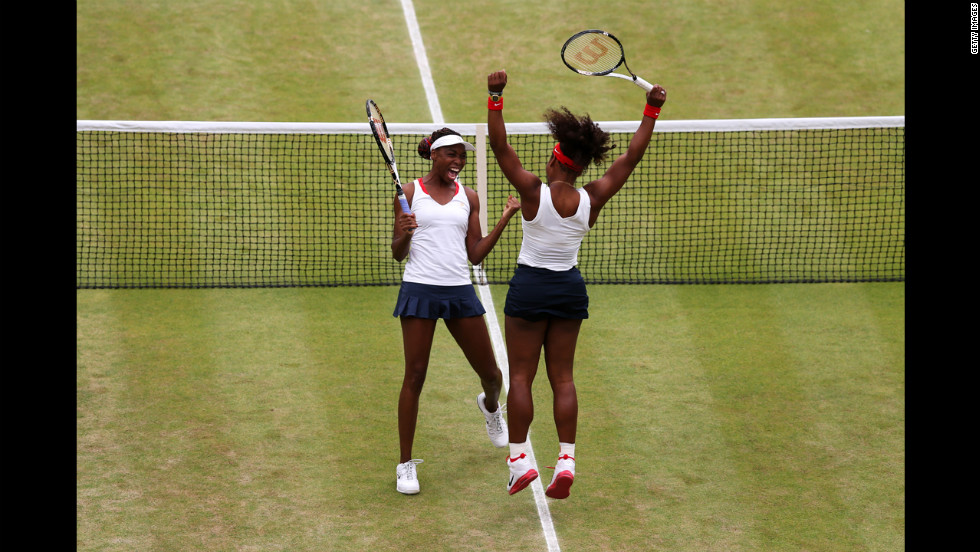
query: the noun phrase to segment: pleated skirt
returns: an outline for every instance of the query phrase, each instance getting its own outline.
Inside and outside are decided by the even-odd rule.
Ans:
[[[486,312],[472,285],[448,286],[440,286],[423,284],[411,282],[402,282],[393,314],[396,317],[414,317],[430,319],[448,319],[481,316]]]

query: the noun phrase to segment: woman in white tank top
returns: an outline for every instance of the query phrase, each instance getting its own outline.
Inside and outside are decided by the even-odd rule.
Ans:
[[[513,495],[539,476],[525,455],[528,431],[533,417],[532,385],[542,350],[545,354],[546,369],[554,396],[553,411],[559,442],[559,453],[553,478],[546,491],[547,496],[560,499],[568,497],[575,473],[575,447],[578,407],[573,375],[575,349],[583,318],[588,318],[588,299],[583,278],[576,268],[581,241],[595,223],[601,209],[622,187],[641,159],[651,139],[655,121],[665,100],[666,91],[657,84],[646,95],[646,105],[641,122],[625,153],[616,158],[602,177],[575,188],[577,178],[590,163],[601,164],[612,147],[609,134],[601,130],[588,116],[578,117],[564,108],[546,111],[545,117],[556,143],[545,169],[545,181],[524,168],[514,149],[509,145],[502,113],[502,92],[507,83],[507,72],[500,71],[488,75],[488,129],[490,144],[500,168],[520,196],[524,235],[517,268],[511,281],[505,305],[505,328],[510,377],[507,401],[510,446],[508,491]]]
[[[394,315],[400,319],[405,360],[404,376],[398,402],[399,462],[396,468],[396,490],[407,495],[420,492],[416,464],[422,462],[412,457],[420,395],[426,376],[436,323],[442,318],[480,380],[483,391],[476,399],[488,435],[496,447],[506,447],[508,431],[498,401],[502,386],[502,374],[496,363],[484,317],[485,310],[476,296],[470,277],[469,263],[480,264],[495,245],[507,223],[519,209],[519,202],[511,196],[499,222],[487,236],[483,236],[479,220],[479,201],[476,192],[461,185],[457,178],[467,161],[467,152],[476,150],[456,132],[447,128],[435,132],[419,144],[419,155],[433,162],[427,175],[404,185],[404,191],[412,212],[403,214],[398,200],[394,201],[395,217],[391,247],[393,257],[399,261],[407,259]]]

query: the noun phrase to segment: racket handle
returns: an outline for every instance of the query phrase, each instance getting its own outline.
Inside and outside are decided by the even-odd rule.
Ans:
[[[411,214],[411,211],[406,198],[403,194],[399,194],[398,197],[403,213],[407,214]]]
[[[403,213],[410,215],[411,211],[407,201],[406,197],[403,192],[399,188],[397,195]],[[413,234],[415,230],[408,230],[408,234]]]
[[[638,76],[634,76],[633,82],[638,86],[644,89],[648,92],[653,89],[653,85]]]

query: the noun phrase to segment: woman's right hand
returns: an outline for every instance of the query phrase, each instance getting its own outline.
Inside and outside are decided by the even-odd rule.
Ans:
[[[647,104],[656,107],[662,107],[665,102],[666,95],[666,91],[660,84],[654,84],[652,89],[647,94]]]
[[[406,213],[399,211],[396,217],[396,223],[399,229],[410,237],[418,225],[416,221],[415,213]]]

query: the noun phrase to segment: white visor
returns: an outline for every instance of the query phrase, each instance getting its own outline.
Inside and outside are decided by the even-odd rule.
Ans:
[[[430,147],[430,151],[443,147],[460,144],[463,144],[466,151],[476,151],[476,147],[466,141],[460,136],[454,134],[450,134],[441,137],[433,142]]]

